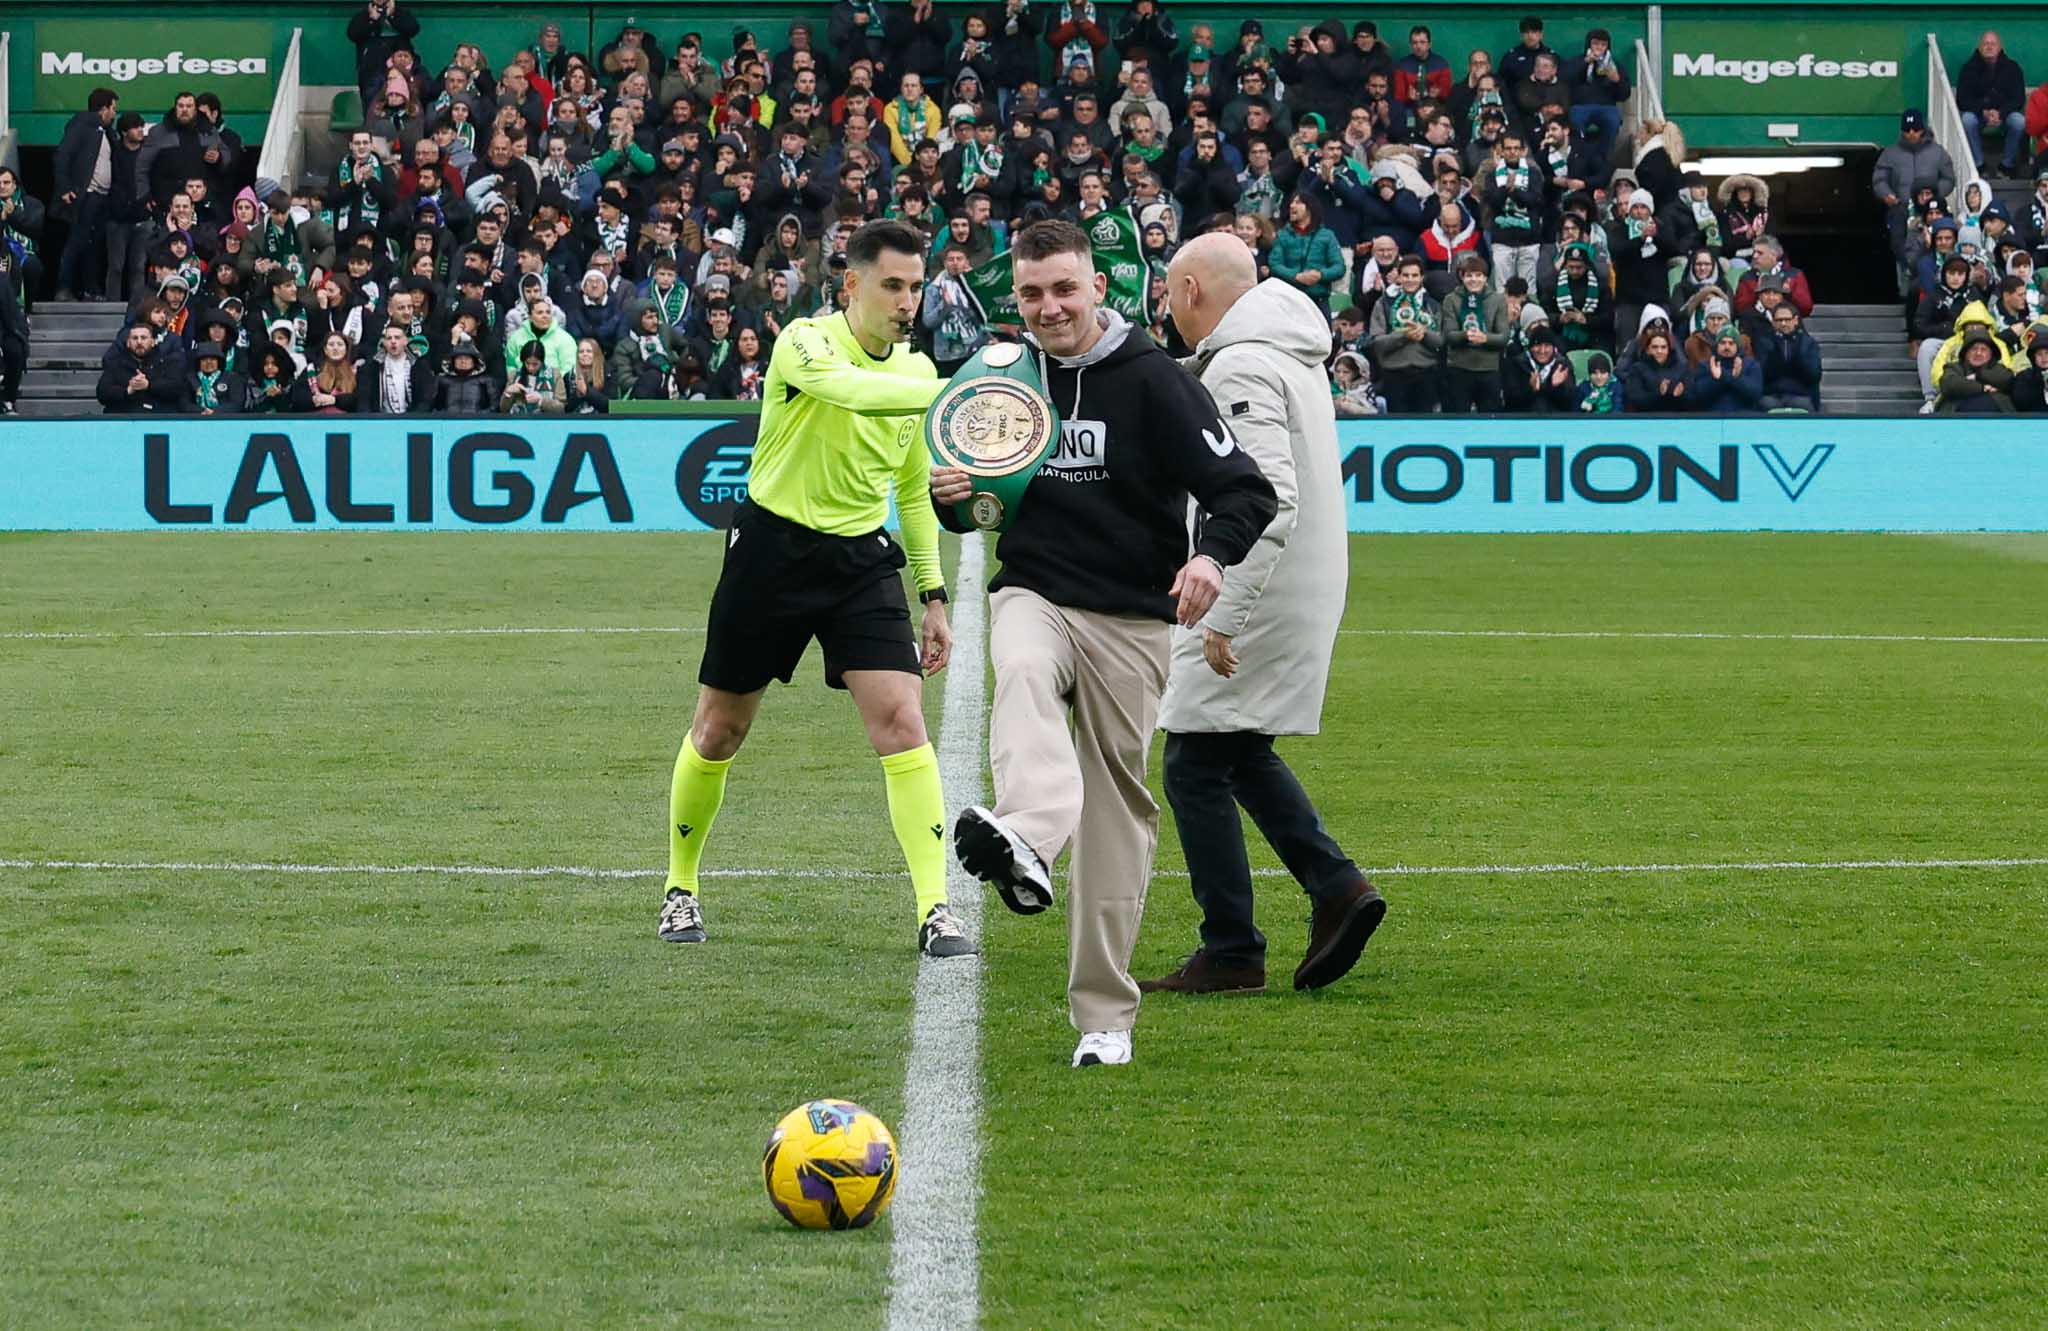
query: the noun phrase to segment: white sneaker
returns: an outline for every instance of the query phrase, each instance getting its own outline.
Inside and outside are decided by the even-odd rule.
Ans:
[[[1128,1030],[1121,1031],[1089,1032],[1083,1034],[1074,1054],[1072,1066],[1077,1067],[1105,1065],[1122,1065],[1130,1063],[1132,1058],[1132,1033]]]
[[[1919,410],[1919,415],[1934,414],[1936,410],[1936,403],[1933,399],[1923,400],[1923,403]]]

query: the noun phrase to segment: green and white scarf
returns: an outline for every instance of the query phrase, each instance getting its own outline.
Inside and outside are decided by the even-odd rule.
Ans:
[[[1390,331],[1404,328],[1411,324],[1421,324],[1426,330],[1435,326],[1435,317],[1428,309],[1426,293],[1422,289],[1411,294],[1397,286],[1388,292],[1386,298],[1389,302],[1388,326]]]
[[[219,405],[219,381],[223,376],[221,371],[210,373],[201,371],[196,374],[196,398],[198,407],[203,411],[216,409]]]
[[[1693,216],[1703,236],[1703,243],[1707,248],[1718,251],[1722,244],[1719,220],[1709,200],[1699,198],[1688,200]]]
[[[32,236],[10,223],[6,229],[23,253],[24,258],[35,256],[38,252],[37,242]],[[13,217],[26,217],[24,209],[25,199],[19,187],[5,199],[14,206]]]
[[[650,286],[648,296],[655,304],[664,322],[672,328],[679,326],[684,316],[687,304],[687,290],[679,280],[665,294],[658,287]]]
[[[359,194],[354,206],[357,220],[362,224],[374,228],[379,224],[381,209],[375,197],[366,189]],[[355,184],[358,179],[356,164],[352,158],[344,157],[337,169],[337,182],[345,186]],[[381,181],[383,168],[381,160],[373,155],[366,164],[367,175],[360,178]]]
[[[1533,229],[1533,221],[1524,203],[1515,197],[1516,193],[1528,189],[1532,180],[1530,165],[1526,156],[1522,161],[1512,166],[1497,160],[1493,176],[1496,187],[1502,190],[1506,196],[1499,219],[1502,224],[1513,229]]]
[[[535,389],[543,399],[552,397],[555,391],[557,375],[553,367],[543,362],[542,370],[530,375],[522,369],[517,378],[518,383]],[[539,404],[520,399],[509,408],[507,414],[520,415],[537,415],[543,410]]]
[[[1498,91],[1480,93],[1475,99],[1469,111],[1469,123],[1470,137],[1477,138],[1479,134],[1479,123],[1483,113],[1489,107],[1505,111],[1503,100]]]
[[[636,334],[634,340],[645,363],[657,369],[665,371],[671,363],[663,340],[659,334]]]
[[[1077,61],[1084,63],[1092,77],[1096,71],[1095,49],[1084,34],[1077,36],[1062,47],[1060,58],[1060,68],[1062,75]],[[1074,3],[1070,0],[1062,8],[1062,20],[1093,24],[1096,20],[1096,8],[1092,0]]]
[[[614,224],[606,224],[600,218],[596,228],[601,247],[617,258],[622,257],[625,251],[629,229],[629,223],[623,212],[618,222]]]
[[[1269,220],[1278,216],[1283,195],[1270,171],[1266,176],[1251,178],[1247,172],[1239,197],[1236,211],[1254,213]]]
[[[1590,248],[1582,242],[1573,242],[1558,259],[1555,293],[1557,308],[1560,314],[1575,308],[1590,317],[1600,308],[1600,294],[1598,276],[1592,267]],[[1566,266],[1575,251],[1589,267],[1584,279],[1585,293],[1582,298],[1574,296]]]
[[[1484,295],[1476,296],[1461,289],[1453,297],[1458,303],[1459,330],[1461,334],[1476,330],[1484,332],[1484,323],[1481,316],[1483,307]]]
[[[963,193],[972,188],[972,182],[977,175],[987,175],[992,182],[1001,175],[1004,165],[1004,150],[1000,144],[993,144],[984,150],[976,139],[970,139],[962,145],[961,171],[958,187]]]
[[[258,240],[258,251],[261,256],[285,267],[303,284],[306,274],[304,262],[299,252],[296,224],[287,212],[281,225],[271,220],[276,214],[267,212]]]
[[[1570,155],[1569,143],[1565,145],[1546,147],[1544,151],[1552,178],[1565,176],[1569,167]]]
[[[1615,409],[1614,402],[1614,377],[1610,374],[1607,385],[1593,386],[1589,379],[1587,396],[1580,406],[1582,412],[1602,414],[1612,413]]]

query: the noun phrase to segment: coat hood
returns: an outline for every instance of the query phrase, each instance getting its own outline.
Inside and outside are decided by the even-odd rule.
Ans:
[[[1096,319],[1104,332],[1084,355],[1071,359],[1052,357],[1063,368],[1086,368],[1129,358],[1142,352],[1150,341],[1131,337],[1134,326],[1118,312],[1105,306],[1098,309]],[[1045,356],[1035,336],[1027,332],[1024,337]]]
[[[1768,205],[1770,198],[1769,184],[1757,176],[1745,174],[1735,174],[1724,179],[1716,191],[1717,200],[1724,206],[1732,202],[1736,191],[1745,186],[1752,190],[1755,203],[1759,205]]]
[[[1310,298],[1290,283],[1269,277],[1239,298],[1196,349],[1196,361],[1202,363],[1225,347],[1249,342],[1268,346],[1307,365],[1320,366],[1328,355],[1329,337],[1321,312]]]
[[[1640,317],[1637,330],[1638,334],[1646,330],[1652,322],[1661,321],[1670,326],[1672,322],[1670,315],[1663,306],[1652,303],[1645,306]]]
[[[1965,306],[1956,317],[1955,330],[1966,342],[1972,329],[1989,334],[1998,327],[1985,301],[1975,300]]]

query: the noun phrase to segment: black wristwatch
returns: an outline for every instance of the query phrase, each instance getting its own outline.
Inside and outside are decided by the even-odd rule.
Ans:
[[[921,592],[919,598],[921,604],[928,605],[935,602],[943,604],[948,603],[950,599],[945,589],[941,587]]]

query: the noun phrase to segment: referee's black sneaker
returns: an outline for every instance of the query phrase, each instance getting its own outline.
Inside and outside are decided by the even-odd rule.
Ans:
[[[703,943],[706,938],[701,907],[693,894],[679,887],[670,887],[667,892],[658,922],[658,936],[662,941],[678,943]]]
[[[1298,990],[1319,989],[1345,976],[1354,965],[1387,912],[1387,903],[1368,880],[1362,876],[1331,897],[1314,899],[1307,953],[1294,974],[1294,987]]]
[[[946,903],[940,902],[933,906],[919,929],[918,942],[921,955],[933,958],[948,958],[975,954],[976,948],[968,939],[963,928]]]
[[[1029,915],[1045,911],[1053,901],[1049,869],[1033,848],[986,808],[971,805],[958,816],[954,830],[954,846],[961,865],[972,875],[995,886],[1007,906],[1016,913]]]

